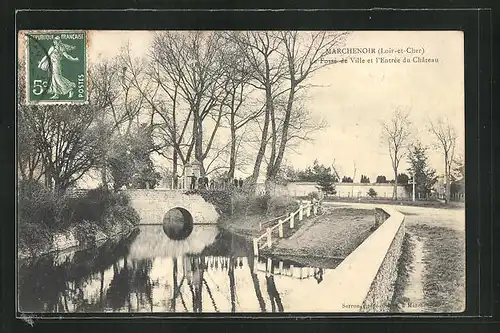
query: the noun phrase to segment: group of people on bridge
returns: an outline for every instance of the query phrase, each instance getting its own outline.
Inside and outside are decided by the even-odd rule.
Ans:
[[[174,175],[173,180],[173,189],[182,189],[189,188],[190,190],[199,189],[224,190],[237,189],[242,189],[244,184],[243,178],[234,178],[232,179],[226,176],[221,179],[209,179],[208,175],[198,177],[194,172],[189,176],[188,176],[185,183],[183,183],[181,177],[178,175]]]

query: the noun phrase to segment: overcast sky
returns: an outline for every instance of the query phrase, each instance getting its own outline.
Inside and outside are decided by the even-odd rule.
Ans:
[[[324,131],[314,134],[314,142],[301,144],[296,153],[288,152],[287,161],[296,167],[302,168],[312,163],[316,158],[322,163],[330,164],[335,159],[342,175],[352,175],[354,160],[357,166],[356,179],[362,174],[367,174],[373,182],[378,174],[383,174],[392,179],[392,169],[387,147],[381,143],[380,137],[381,129],[380,122],[389,119],[396,108],[409,109],[415,137],[419,137],[424,144],[431,144],[434,138],[427,132],[428,118],[447,117],[456,128],[459,136],[459,146],[457,150],[463,155],[464,121],[463,36],[461,32],[438,31],[434,32],[406,32],[400,31],[388,32],[361,31],[350,34],[345,47],[394,48],[411,48],[423,50],[425,58],[438,58],[439,63],[416,63],[402,64],[366,63],[362,64],[346,63],[329,65],[319,71],[308,82],[318,87],[309,89],[307,106],[315,117],[326,119],[329,125]],[[124,43],[130,42],[133,53],[140,57],[146,53],[152,40],[153,32],[143,31],[100,31],[90,33],[89,60],[96,61],[100,58],[114,57]],[[439,153],[431,152],[431,163],[441,174],[443,170],[443,159]],[[406,162],[402,160],[401,172],[407,168]],[[365,60],[379,55],[364,55]],[[410,59],[420,54],[411,54]],[[333,55],[329,59],[341,57]]]

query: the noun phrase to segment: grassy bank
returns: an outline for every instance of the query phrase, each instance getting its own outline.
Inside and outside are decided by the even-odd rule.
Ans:
[[[402,245],[402,250],[401,255],[399,259],[397,268],[398,274],[395,284],[393,297],[391,307],[391,311],[396,312],[401,312],[403,305],[413,301],[404,296],[404,291],[409,287],[410,279],[410,274],[412,267],[412,263],[414,259],[414,254],[415,244],[412,242],[410,234],[407,232],[404,237]]]
[[[134,209],[130,206],[128,197],[121,193],[116,193],[103,189],[94,189],[79,197],[75,197],[65,194],[57,194],[47,189],[37,182],[21,182],[19,186],[18,201],[18,251],[21,257],[34,256],[77,245],[89,245],[117,234],[129,232],[139,223],[139,218]]]
[[[424,265],[422,278],[423,300],[422,312],[461,312],[465,310],[465,232],[448,228],[419,224],[407,226],[407,232],[423,241],[423,260]],[[404,298],[405,289],[412,287],[408,278],[412,269],[413,253],[414,246],[406,236],[401,258],[399,263],[398,274],[393,301],[393,311],[399,311],[398,305],[415,301]]]
[[[303,226],[298,229],[294,234],[287,238],[281,240],[269,250],[273,255],[282,258],[294,258],[304,264],[327,268],[332,268],[336,266],[367,238],[373,232],[372,228],[374,224],[374,214],[373,210],[358,209],[352,208],[325,209],[325,213],[315,218],[304,220]],[[267,248],[264,252],[268,252]]]
[[[411,226],[407,229],[414,234],[423,238],[424,242],[424,256],[423,260],[425,264],[423,280],[424,301],[427,309],[432,312],[460,312],[465,310],[465,233],[451,229],[440,227],[433,227],[425,225],[419,225],[415,226]]]

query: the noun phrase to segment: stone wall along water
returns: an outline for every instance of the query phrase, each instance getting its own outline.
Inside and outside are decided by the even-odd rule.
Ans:
[[[376,215],[381,223],[379,227],[360,245],[336,267],[329,279],[334,279],[329,284],[333,286],[329,290],[329,308],[334,312],[388,312],[393,295],[395,282],[397,275],[397,264],[401,253],[402,243],[405,232],[404,215],[392,208],[384,208],[376,211]]]

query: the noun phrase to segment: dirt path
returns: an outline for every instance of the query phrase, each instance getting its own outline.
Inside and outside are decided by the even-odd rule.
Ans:
[[[352,207],[366,209],[373,209],[376,207],[391,207],[398,210],[405,215],[405,219],[406,225],[423,224],[448,228],[460,231],[465,231],[465,208],[451,208],[447,209],[427,207],[388,205],[384,204],[362,203],[351,203],[329,202],[324,202],[323,205],[327,207],[329,206],[334,207]]]
[[[423,281],[424,269],[423,252],[424,244],[421,238],[411,235],[411,240],[414,244],[414,255],[410,270],[408,285],[404,291],[403,298],[408,301],[401,305],[401,310],[404,312],[423,312],[425,308],[424,296]]]

